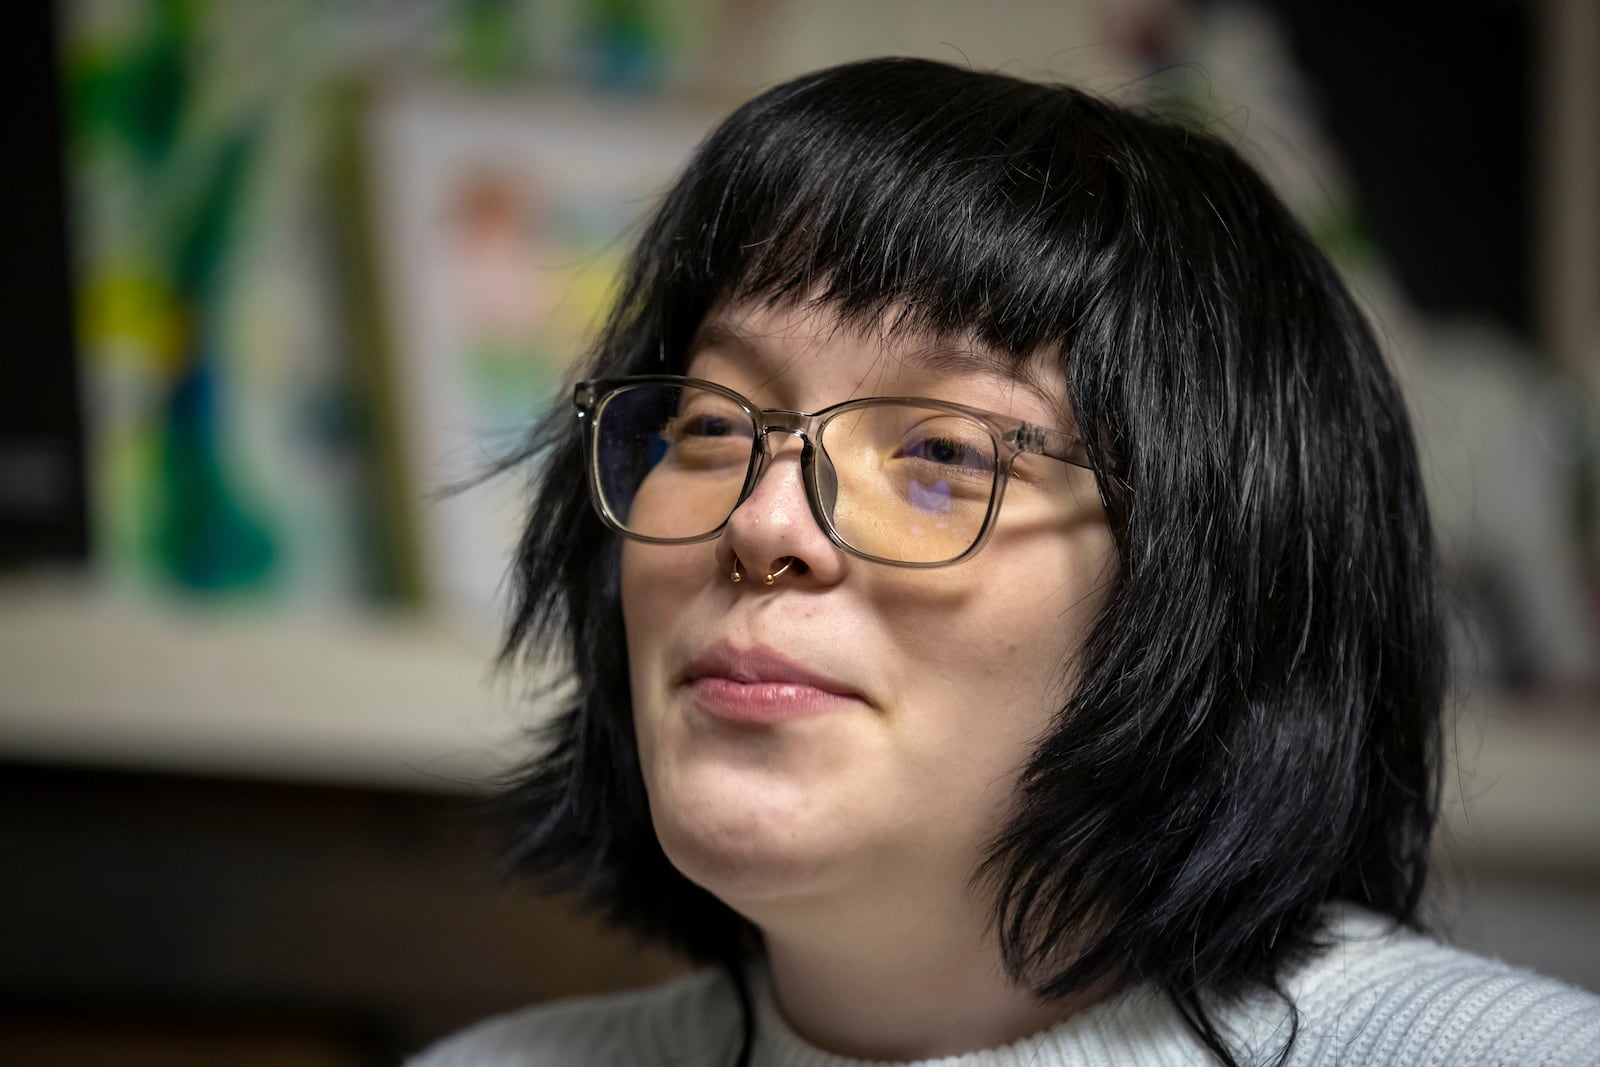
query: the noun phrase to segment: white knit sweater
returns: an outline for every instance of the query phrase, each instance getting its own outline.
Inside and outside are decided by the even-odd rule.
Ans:
[[[1288,1064],[1294,1067],[1385,1067],[1416,1064],[1443,1067],[1600,1067],[1600,998],[1556,981],[1446,947],[1355,909],[1343,908],[1329,918],[1335,945],[1289,977],[1288,988],[1301,1014],[1300,1032]],[[652,990],[541,1006],[488,1021],[448,1039],[411,1062],[413,1067],[688,1067],[731,1064],[741,1028],[736,996],[726,977],[703,971]],[[1214,1063],[1165,998],[1134,990],[1100,1003],[1052,1028],[1001,1048],[921,1062],[922,1067],[1172,1067]],[[757,974],[754,1067],[866,1067],[865,1061],[836,1056],[809,1046],[789,1029],[774,1006],[765,978]],[[1281,1005],[1264,1000],[1222,1012],[1234,1048],[1270,1061],[1281,1044],[1286,1017]]]

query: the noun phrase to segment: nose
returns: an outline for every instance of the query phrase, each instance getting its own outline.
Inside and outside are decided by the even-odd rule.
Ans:
[[[795,428],[769,427],[762,442],[766,456],[755,487],[730,517],[717,544],[718,565],[731,576],[738,565],[744,574],[761,578],[774,574],[776,583],[787,586],[799,580],[815,584],[830,584],[843,578],[847,565],[846,556],[828,537],[812,507],[805,485],[805,471],[812,461],[811,450],[815,447],[804,432]]]

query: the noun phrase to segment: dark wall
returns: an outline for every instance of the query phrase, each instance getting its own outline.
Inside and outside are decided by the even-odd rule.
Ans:
[[[1266,0],[1290,35],[1295,57],[1316,89],[1330,135],[1344,155],[1371,226],[1408,296],[1426,311],[1488,315],[1531,340],[1535,332],[1534,164],[1536,149],[1536,4],[1500,0]]]
[[[64,173],[62,99],[53,4],[31,3],[13,7],[5,34],[0,34],[0,68],[7,72],[13,88],[7,134],[10,147],[3,169],[6,240],[0,241],[0,276],[6,289],[4,349],[0,357],[0,566],[38,558],[82,560],[87,553],[83,450],[71,307]]]

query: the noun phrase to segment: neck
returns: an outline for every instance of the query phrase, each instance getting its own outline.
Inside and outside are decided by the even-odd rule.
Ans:
[[[1091,998],[1044,1004],[1005,977],[994,938],[981,909],[964,899],[942,910],[921,907],[866,909],[845,922],[809,923],[792,913],[777,922],[762,924],[777,1006],[790,1027],[809,1043],[832,1053],[865,1059],[896,1060],[928,1059],[1002,1046],[1048,1028],[1088,1004]]]

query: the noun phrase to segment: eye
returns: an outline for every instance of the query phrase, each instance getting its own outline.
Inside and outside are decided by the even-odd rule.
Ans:
[[[672,444],[693,446],[728,442],[731,438],[748,442],[754,433],[754,425],[746,412],[718,397],[700,395],[685,398],[677,414],[667,419],[660,435]]]
[[[733,436],[737,431],[735,420],[724,415],[708,413],[692,413],[673,420],[669,432],[672,439],[680,441],[692,438],[719,438]]]
[[[668,419],[658,435],[664,449],[663,458],[670,454],[675,468],[683,470],[726,471],[746,466],[750,459],[754,425],[744,411],[719,409],[697,400],[693,409]]]
[[[955,437],[930,434],[914,438],[903,445],[899,451],[901,457],[935,465],[942,468],[956,468],[963,472],[986,473],[993,470],[993,458],[987,440],[981,445]]]

